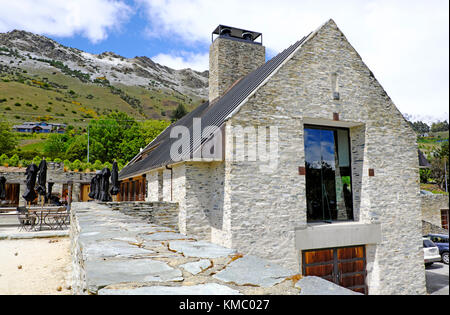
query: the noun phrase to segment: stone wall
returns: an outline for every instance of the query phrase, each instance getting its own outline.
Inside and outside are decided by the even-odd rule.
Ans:
[[[179,231],[178,223],[179,207],[178,203],[158,202],[110,202],[105,204],[110,207],[114,210],[119,211],[127,215],[136,217],[141,218],[143,222],[148,222],[148,223],[162,226],[170,228],[176,231]]]
[[[62,163],[57,163],[49,162],[47,165],[47,182],[55,183],[51,192],[60,196],[62,195],[63,185],[71,182],[73,185],[72,200],[75,202],[79,201],[81,197],[81,184],[90,184],[91,180],[95,173],[82,173],[69,171],[65,172]],[[4,176],[6,179],[8,184],[20,184],[19,201],[21,205],[26,203],[21,196],[26,192],[25,182],[26,178],[25,173],[26,168],[9,168],[1,167],[0,172],[0,176]]]
[[[265,63],[265,47],[257,44],[223,38],[217,38],[210,47],[209,86],[209,98],[210,102],[223,95],[228,88],[237,80],[252,72]]]
[[[383,235],[381,243],[370,248],[369,290],[371,294],[425,294],[425,284],[421,232],[421,222],[417,146],[414,133],[373,75],[334,23],[330,21],[311,37],[295,55],[263,86],[258,90],[229,122],[231,126],[278,126],[279,150],[278,168],[271,174],[262,172],[260,166],[267,164],[262,162],[234,161],[227,156],[226,168],[225,191],[229,196],[231,212],[223,223],[224,239],[218,243],[231,242],[230,246],[242,252],[254,254],[289,267],[300,268],[299,253],[295,248],[294,229],[299,226],[307,226],[306,213],[305,178],[298,173],[298,168],[305,165],[303,133],[305,124],[329,125],[350,128],[352,140],[353,184],[356,220],[362,223],[381,223]],[[336,73],[340,100],[335,100],[333,96],[332,77]],[[373,169],[376,176],[369,176],[369,169]],[[340,120],[336,122],[334,113],[339,113]],[[227,147],[226,154],[231,154]]]
[[[441,214],[441,210],[449,209],[449,196],[441,194],[435,194],[431,195],[421,195],[421,199],[422,219],[427,222],[439,227],[442,227]]]

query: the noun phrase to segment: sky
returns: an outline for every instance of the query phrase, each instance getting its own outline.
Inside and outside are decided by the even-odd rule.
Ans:
[[[190,68],[199,71],[208,70],[208,57],[212,31],[220,24],[232,26],[262,33],[269,59],[332,18],[375,75],[402,113],[412,115],[412,120],[422,119],[426,121],[449,120],[449,0],[280,0],[220,0],[18,0],[0,0],[0,33],[18,29],[47,36],[65,45],[95,54],[111,51],[125,57],[146,56],[161,64],[177,69]]]

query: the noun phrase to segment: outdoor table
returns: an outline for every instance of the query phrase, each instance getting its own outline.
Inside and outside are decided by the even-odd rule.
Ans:
[[[43,207],[45,208],[39,207],[31,207],[33,208],[28,208],[28,212],[32,215],[33,215],[38,219],[39,223],[38,222],[40,232],[42,229],[42,225],[45,224],[52,228],[51,224],[49,222],[45,223],[45,219],[48,215],[57,214],[64,214],[66,210],[66,207]]]

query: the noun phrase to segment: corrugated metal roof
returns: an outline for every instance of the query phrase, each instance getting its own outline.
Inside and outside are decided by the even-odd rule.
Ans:
[[[211,105],[207,102],[200,106],[175,124],[169,127],[139,154],[119,173],[120,180],[140,175],[152,169],[163,167],[177,162],[172,159],[170,153],[171,146],[179,139],[170,139],[170,133],[175,126],[184,126],[188,128],[190,133],[190,149],[189,153],[178,157],[182,161],[191,160],[194,152],[204,143],[209,139],[198,138],[193,139],[193,118],[201,118],[202,129],[209,126],[213,126],[216,130],[221,127],[228,118],[276,69],[282,65],[284,61],[300,47],[309,35],[303,38],[251,73],[239,81],[224,95]]]

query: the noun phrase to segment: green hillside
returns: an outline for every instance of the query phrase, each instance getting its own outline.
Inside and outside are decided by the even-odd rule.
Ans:
[[[181,103],[190,111],[200,104],[202,100],[193,96],[182,95],[178,92],[167,89],[162,89],[149,87],[117,85],[113,86],[104,78],[96,78],[93,83],[82,82],[79,78],[67,75],[56,68],[52,71],[41,69],[37,70],[25,69],[0,63],[0,113],[10,124],[19,124],[26,121],[48,121],[58,123],[64,123],[78,127],[87,125],[89,120],[117,111],[126,113],[137,120],[156,119],[162,119],[169,120],[171,112]]]

